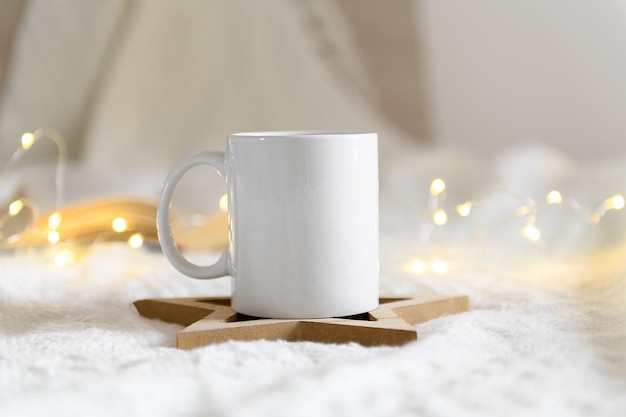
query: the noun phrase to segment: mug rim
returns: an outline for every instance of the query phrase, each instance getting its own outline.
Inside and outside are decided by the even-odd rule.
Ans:
[[[328,138],[340,136],[368,136],[377,135],[377,133],[372,131],[351,131],[329,130],[296,130],[292,131],[255,131],[234,133],[228,135],[228,139],[249,139],[253,138],[258,139],[283,139],[287,138],[302,139],[315,139]]]

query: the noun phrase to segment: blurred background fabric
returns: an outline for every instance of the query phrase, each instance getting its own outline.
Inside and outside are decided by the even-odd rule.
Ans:
[[[22,132],[52,125],[67,137],[72,155],[95,169],[161,167],[194,150],[223,147],[227,133],[249,130],[280,129],[368,129],[380,131],[383,154],[391,153],[408,144],[443,143],[489,152],[520,142],[544,142],[582,159],[626,150],[626,119],[621,115],[626,106],[626,52],[625,7],[622,1],[591,2],[562,0],[497,2],[486,0],[469,3],[457,1],[400,0],[384,3],[371,0],[274,0],[260,4],[242,1],[86,0],[5,0],[2,4],[0,38],[0,125],[1,161],[7,160]]]
[[[379,135],[382,172],[391,172],[398,159],[412,153],[440,147],[488,157],[520,147],[535,146],[577,161],[596,161],[626,152],[626,88],[625,7],[623,1],[592,2],[555,0],[501,2],[482,0],[470,4],[460,1],[402,0],[383,2],[372,0],[272,0],[261,3],[238,0],[186,1],[151,0],[4,0],[0,17],[0,165],[6,162],[18,145],[21,133],[41,127],[54,127],[66,137],[77,183],[68,185],[70,199],[85,197],[89,192],[157,194],[167,170],[180,158],[194,151],[225,148],[227,134],[238,131],[312,129],[375,130]],[[54,159],[53,145],[41,143],[27,160]],[[210,193],[217,195],[221,180],[202,174]]]
[[[396,125],[381,108],[385,108],[376,83],[368,71],[361,49],[341,8],[335,2],[277,1],[255,3],[236,1],[185,1],[181,2],[121,0],[109,2],[63,0],[53,1],[12,1],[15,28],[4,35],[11,40],[5,51],[5,72],[0,120],[4,160],[14,146],[21,133],[36,126],[53,126],[67,137],[72,155],[97,169],[108,170],[114,164],[117,169],[170,166],[177,159],[193,150],[224,148],[227,133],[246,130],[349,129],[385,131],[389,144],[410,132],[411,126]]]

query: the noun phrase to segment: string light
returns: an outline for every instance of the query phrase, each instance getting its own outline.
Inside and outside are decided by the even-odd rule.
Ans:
[[[624,208],[625,202],[624,198],[621,194],[617,194],[607,199],[603,202],[604,207],[608,210],[620,210]]]
[[[9,215],[13,217],[18,215],[22,210],[24,206],[24,204],[22,200],[16,200],[11,203],[10,204],[8,208]]]
[[[48,218],[48,228],[51,230],[58,230],[60,226],[62,221],[62,217],[60,213],[58,212],[53,212]]]
[[[29,150],[35,142],[36,139],[34,134],[30,132],[26,132],[22,135],[21,140],[21,144],[23,149],[25,150]]]
[[[59,242],[60,240],[60,235],[58,231],[52,230],[50,231],[48,231],[47,238],[47,239],[50,244],[55,244]]]
[[[127,226],[128,226],[126,219],[125,219],[121,217],[117,217],[113,220],[112,224],[112,228],[115,232],[120,233],[121,233],[127,230]]]
[[[448,220],[448,217],[446,211],[442,209],[437,209],[433,214],[433,223],[438,226],[442,226],[446,224]]]
[[[439,258],[435,258],[428,261],[421,258],[416,257],[412,258],[408,265],[408,269],[413,273],[418,274],[431,273],[439,275],[444,274],[449,271],[450,267],[449,263]]]
[[[219,200],[218,205],[219,209],[223,212],[228,212],[229,207],[228,196],[227,194],[223,194]]]
[[[552,190],[547,194],[546,199],[546,203],[552,205],[556,204],[560,204],[564,201],[560,192],[556,190]]]
[[[442,260],[438,259],[434,259],[431,263],[431,267],[434,273],[438,274],[442,274],[446,272],[448,269],[448,265]]]
[[[52,141],[57,149],[57,161],[55,177],[55,181],[56,199],[55,204],[57,209],[62,207],[65,193],[65,174],[67,155],[67,147],[64,138],[59,132],[54,129],[48,128],[40,128],[32,132],[25,132],[21,137],[21,146],[16,150],[7,163],[0,177],[4,176],[23,156],[25,152],[29,151],[37,142],[46,139]]]
[[[536,242],[540,240],[541,238],[541,233],[539,229],[533,224],[531,224],[524,227],[521,232],[522,235],[532,242]]]
[[[24,155],[32,150],[41,140],[50,140],[57,148],[57,161],[54,179],[55,195],[54,210],[47,217],[39,218],[35,204],[24,198],[14,200],[6,207],[6,211],[0,214],[0,247],[4,249],[13,249],[32,245],[38,247],[47,243],[54,247],[53,263],[61,267],[75,260],[75,248],[67,247],[61,240],[77,238],[79,243],[92,238],[89,230],[84,230],[81,221],[73,219],[78,212],[69,207],[64,212],[65,180],[67,149],[63,136],[54,129],[40,128],[32,132],[26,132],[20,136],[20,144],[0,171],[0,186],[11,171],[22,159]],[[147,238],[156,239],[156,228],[153,234],[147,225],[151,224],[150,218],[156,214],[148,203],[145,209],[143,206],[128,208],[131,215],[114,217],[110,225],[111,229],[120,234],[129,231],[147,230],[147,235],[140,233],[134,233],[127,238],[128,245],[133,248],[142,248]],[[115,238],[107,232],[106,217],[101,220],[96,219],[92,222],[98,233],[102,232],[106,239],[120,240],[128,235],[125,234]],[[219,208],[224,211],[228,210],[228,197],[223,195],[219,202]],[[115,210],[115,206],[109,204],[105,210]],[[77,217],[84,215],[89,216],[89,212],[84,212]],[[28,208],[27,216],[21,215]],[[94,209],[101,210],[101,204]]]
[[[625,205],[625,201],[624,197],[620,194],[616,194],[604,200],[602,204],[589,216],[590,222],[597,225],[606,213],[612,210],[622,210]]]
[[[542,233],[536,222],[542,205],[533,199],[513,193],[507,193],[523,199],[522,204],[515,208],[511,216],[505,218],[495,225],[476,231],[471,239],[481,237],[502,227],[516,218],[524,218],[524,225],[519,231],[520,236],[532,243],[544,248],[546,244],[542,239]],[[446,182],[440,178],[436,178],[430,183],[428,204],[426,212],[430,221],[422,223],[418,241],[421,246],[427,245],[435,226],[443,226],[449,223],[449,216],[444,204],[445,198]],[[545,205],[566,205],[592,224],[598,224],[609,211],[620,210],[626,208],[626,199],[623,194],[615,194],[603,200],[596,210],[592,212],[588,212],[575,200],[571,198],[565,198],[559,190],[552,190],[545,195]],[[443,274],[449,271],[450,264],[438,258],[427,259],[421,258],[412,258],[406,265],[406,269],[415,274],[431,273],[438,274]],[[468,200],[455,206],[455,210],[459,217],[466,218],[471,215],[477,202]]]
[[[456,206],[456,210],[458,214],[462,217],[466,217],[470,215],[472,208],[472,203],[471,201],[467,201],[464,203],[460,204]]]
[[[437,196],[438,195],[444,192],[446,188],[446,184],[443,180],[439,178],[435,178],[431,183],[430,190],[431,195]]]
[[[54,257],[54,264],[58,267],[62,267],[74,261],[75,257],[74,253],[70,250],[64,248],[61,252]]]
[[[415,273],[423,273],[426,269],[426,265],[424,261],[418,258],[415,258],[411,261],[410,266],[410,270]]]
[[[142,234],[140,233],[134,233],[136,234],[131,235],[128,240],[128,245],[133,248],[137,249],[143,246],[144,242],[144,238]]]
[[[65,143],[61,135],[54,130],[46,128],[24,133],[21,137],[21,144],[0,174],[0,180],[16,162],[40,140],[46,138],[54,142],[58,150],[58,160],[55,179],[56,191],[56,210],[47,218],[47,241],[52,245],[58,244],[61,239],[60,229],[64,219],[58,209],[63,205],[65,164],[67,152]],[[469,201],[453,206],[457,210],[446,211],[445,204],[447,185],[443,178],[434,178],[430,184],[429,190],[428,215],[431,220],[423,225],[428,232],[423,234],[425,244],[435,226],[443,226],[449,223],[449,216],[455,213],[462,218],[470,217],[475,207],[477,201]],[[625,209],[626,203],[623,194],[615,194],[606,199],[591,213],[585,211],[574,199],[566,198],[557,190],[551,190],[545,197],[545,204],[552,205],[565,204],[581,214],[585,219],[593,224],[598,224],[609,211]],[[539,203],[527,198],[515,211],[515,216],[524,217],[526,221],[519,234],[532,243],[542,243],[542,233],[535,223],[540,207]],[[413,258],[409,264],[409,269],[415,273],[431,272],[437,274],[443,274],[449,270],[450,264],[440,259],[427,260],[420,258]],[[6,237],[2,233],[3,229],[10,219],[19,215],[27,206],[34,212],[34,206],[30,205],[22,198],[9,203],[8,210],[0,219],[0,243],[14,241],[18,236],[14,235]],[[136,228],[132,218],[116,217],[111,224],[111,228],[119,234]],[[145,238],[141,233],[133,233],[126,241],[131,248],[143,247]],[[55,264],[61,266],[73,260],[73,253],[69,250],[63,250],[54,260]],[[223,194],[218,202],[218,209],[224,212],[228,211],[228,195]]]
[[[54,129],[46,128],[41,128],[31,132],[25,132],[21,137],[21,145],[13,154],[10,158],[0,174],[0,180],[5,177],[10,170],[19,162],[25,153],[31,149],[39,141],[43,139],[49,139],[54,143],[57,149],[57,161],[55,179],[55,189],[56,193],[55,206],[58,210],[63,204],[65,184],[64,185],[65,168],[67,156],[67,150],[65,142],[61,134]],[[6,227],[7,223],[7,218],[3,215],[0,219],[0,244],[5,243],[13,243],[19,240],[19,236],[29,227],[29,224],[21,225],[21,231],[12,233],[11,236],[5,236],[2,232],[2,228]],[[17,216],[25,207],[23,198],[12,202],[8,208],[8,214],[11,218]],[[54,216],[49,219],[49,230],[56,231],[60,225],[60,216]],[[58,242],[58,233],[53,233],[48,236],[48,240],[51,244]],[[32,211],[34,220],[36,211],[34,205],[28,205]]]

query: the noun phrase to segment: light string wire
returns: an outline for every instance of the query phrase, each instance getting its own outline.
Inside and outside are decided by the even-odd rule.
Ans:
[[[18,147],[6,164],[0,177],[0,180],[6,177],[10,171],[34,145],[44,139],[48,139],[53,142],[57,150],[57,159],[55,177],[55,209],[57,210],[64,205],[65,191],[65,180],[67,160],[68,155],[66,142],[63,136],[57,130],[50,128],[38,128],[33,133],[29,132],[24,133],[21,138],[21,147]]]
[[[520,231],[520,235],[539,247],[545,248],[546,244],[542,238],[541,231],[536,225],[537,217],[541,208],[545,205],[566,205],[591,224],[598,224],[609,211],[623,209],[626,204],[624,196],[618,193],[606,198],[591,212],[586,211],[579,202],[572,198],[564,198],[558,190],[548,191],[543,204],[534,199],[508,190],[498,189],[494,193],[507,194],[525,201],[516,210],[496,223],[476,230],[465,241],[470,243],[495,231],[502,228],[513,220],[520,218],[524,218],[524,225]],[[425,210],[420,213],[422,218],[429,219],[420,224],[417,240],[418,248],[425,248],[429,243],[437,227],[441,227],[448,223],[449,216],[444,207],[446,196],[446,182],[440,178],[436,178],[431,181],[428,199]],[[415,255],[408,263],[408,269],[415,273],[423,273],[430,270],[435,273],[444,273],[448,268],[447,262],[435,257],[428,261]],[[469,217],[476,206],[481,204],[484,199],[469,200],[456,205],[455,210],[460,217]]]
[[[54,263],[58,266],[63,266],[74,261],[76,253],[68,245],[72,243],[71,236],[61,236],[63,219],[61,212],[65,205],[66,179],[66,172],[68,156],[67,144],[62,134],[53,128],[39,128],[32,132],[26,132],[21,137],[21,145],[14,152],[0,172],[0,186],[22,159],[35,145],[43,140],[50,140],[56,146],[57,154],[54,185],[55,189],[55,196],[54,211],[48,216],[45,230],[33,228],[39,216],[37,206],[33,200],[19,196],[7,206],[6,212],[0,214],[0,249],[15,249],[23,246],[19,241],[21,236],[31,229],[36,233],[45,232],[48,245],[55,248]],[[99,232],[90,243],[111,240],[120,240],[128,236],[127,242],[130,247],[138,249],[144,246],[146,236],[135,229],[137,218],[118,215],[122,213],[115,213],[108,228],[104,225],[99,226]],[[27,225],[18,224],[21,228],[16,232],[16,223],[12,223],[20,213],[24,214],[26,210],[30,211],[31,218]],[[223,212],[228,212],[228,199],[226,194],[219,199],[218,208]],[[12,228],[13,232],[7,235],[6,231]]]
[[[55,145],[57,152],[54,183],[55,193],[54,209],[47,219],[47,241],[52,246],[60,242],[61,236],[59,232],[63,219],[60,212],[65,203],[66,181],[66,172],[68,156],[67,144],[62,134],[53,128],[37,128],[34,132],[25,132],[21,137],[21,144],[10,157],[0,174],[0,184],[19,163],[22,159],[35,145],[43,140],[49,140]],[[31,226],[38,216],[37,206],[33,200],[27,198],[19,197],[8,205],[7,210],[0,218],[0,245],[13,243]],[[26,209],[30,210],[32,214],[32,220],[25,227],[9,236],[5,236],[5,230],[10,222]],[[74,260],[74,252],[67,248],[60,248],[59,252],[54,258],[54,263],[58,266],[62,266]],[[126,232],[130,228],[127,220],[121,217],[116,217],[111,224],[112,231],[116,233]],[[129,247],[137,248],[143,246],[144,238],[141,233],[133,233],[128,240]]]
[[[57,152],[57,157],[55,171],[55,209],[49,220],[50,231],[48,233],[48,238],[51,244],[59,241],[59,235],[56,230],[60,226],[61,218],[58,212],[64,203],[65,195],[65,180],[67,160],[67,146],[64,138],[57,130],[50,128],[39,128],[32,132],[25,132],[21,137],[21,144],[11,156],[0,174],[0,182],[7,177],[12,169],[21,161],[25,154],[29,152],[35,144],[44,140],[48,139],[55,145]],[[37,218],[38,212],[35,203],[29,199],[21,198],[10,203],[7,212],[0,219],[0,242],[8,243],[12,239],[17,239],[20,233],[14,234],[10,236],[5,236],[4,230],[7,226],[8,222],[20,214],[24,208],[31,210],[33,220]]]
[[[61,133],[51,127],[37,128],[34,132],[25,132],[21,137],[21,144],[11,156],[0,174],[0,184],[18,164],[22,159],[35,145],[43,140],[50,140],[55,146],[57,153],[55,168],[54,185],[55,192],[54,211],[48,218],[47,225],[47,239],[50,246],[58,243],[60,239],[59,229],[63,219],[59,212],[65,203],[66,181],[66,171],[68,155],[68,151],[65,139]],[[0,243],[9,244],[19,240],[20,235],[30,228],[39,215],[35,202],[30,199],[20,197],[9,204],[7,212],[0,217]],[[32,218],[28,225],[7,237],[4,232],[10,220],[19,215],[26,208],[32,212]],[[73,256],[68,249],[62,249],[54,259],[55,264],[59,266],[65,265]]]

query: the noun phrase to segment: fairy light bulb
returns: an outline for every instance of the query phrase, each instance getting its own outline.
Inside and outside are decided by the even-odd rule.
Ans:
[[[10,216],[15,216],[19,214],[22,210],[24,206],[24,204],[22,200],[16,200],[11,203],[10,204],[8,209],[9,211]]]
[[[468,201],[467,202],[460,204],[456,206],[456,210],[459,215],[463,217],[467,217],[471,213],[472,207],[472,202]]]
[[[625,200],[623,196],[618,194],[612,197],[612,201],[613,209],[618,210],[620,210],[624,208],[625,204]]]
[[[64,258],[66,257],[62,255],[58,255],[54,257],[54,264],[60,268],[66,265],[67,263],[67,259]]]
[[[531,224],[526,226],[522,229],[521,235],[530,240],[530,241],[535,242],[539,241],[541,238],[541,232],[535,225]]]
[[[434,259],[431,263],[431,267],[433,272],[437,274],[441,274],[445,273],[448,269],[448,267],[447,263],[442,260],[438,259]]]
[[[447,213],[442,209],[438,209],[433,212],[433,214],[432,218],[434,223],[438,226],[442,226],[446,224],[448,219]]]
[[[410,270],[414,273],[422,273],[426,270],[426,265],[424,261],[418,258],[413,258],[410,264]]]
[[[227,194],[223,194],[219,200],[218,205],[219,209],[223,212],[228,212],[229,206],[228,200],[228,196]]]
[[[135,233],[129,237],[128,242],[129,246],[133,248],[137,249],[143,246],[144,242],[144,238],[142,234],[140,233]]]
[[[62,217],[60,213],[58,212],[53,212],[48,218],[48,228],[51,230],[55,230],[59,229],[60,226],[62,221]]]
[[[24,150],[28,150],[31,148],[35,141],[35,135],[30,132],[26,132],[22,135],[21,139],[21,143],[22,147]]]
[[[604,201],[604,207],[608,210],[619,210],[623,209],[625,205],[625,201],[623,196],[621,194],[617,194],[609,198]]]
[[[546,203],[551,205],[556,204],[560,204],[564,201],[563,200],[562,196],[559,191],[555,190],[551,190],[546,196]]]
[[[431,183],[430,189],[430,193],[435,196],[436,196],[440,194],[445,191],[446,187],[446,186],[445,182],[441,179],[439,178],[435,178]]]
[[[69,263],[73,262],[75,260],[75,256],[73,252],[67,249],[64,249],[58,254],[54,257],[54,263],[57,267],[61,267],[65,266]]]
[[[60,240],[60,235],[58,231],[51,230],[53,231],[49,231],[47,235],[47,239],[50,244],[55,244],[59,242]]]
[[[60,255],[55,256],[54,260],[54,264],[58,267],[62,267],[66,265],[67,263],[67,258],[62,254],[58,254]]]
[[[112,224],[112,228],[115,232],[120,233],[121,233],[127,230],[128,225],[126,219],[125,219],[121,217],[118,217],[113,220]]]

